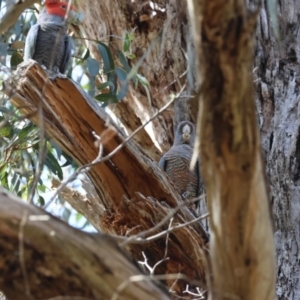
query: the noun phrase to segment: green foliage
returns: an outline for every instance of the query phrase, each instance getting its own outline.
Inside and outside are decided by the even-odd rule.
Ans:
[[[62,151],[57,144],[41,133],[38,127],[21,115],[19,111],[12,106],[7,98],[0,92],[0,177],[1,185],[7,190],[16,194],[23,199],[27,199],[33,194],[33,202],[39,206],[43,206],[47,203],[51,189],[51,181],[54,176],[62,180],[64,179],[63,173],[71,174],[77,166],[73,159]],[[135,38],[134,31],[124,33],[122,49],[112,48],[102,41],[97,41],[97,49],[101,58],[100,62],[92,57],[89,50],[84,46],[81,39],[74,38],[73,42],[76,50],[73,56],[73,61],[67,72],[67,76],[78,82],[90,95],[104,107],[110,104],[119,102],[126,97],[131,83],[136,87],[140,84],[145,88],[147,93],[150,97],[148,80],[137,72],[147,55],[143,56],[135,66],[131,67],[131,60],[136,57],[131,51],[131,45]],[[15,25],[0,37],[0,83],[8,77],[11,71],[15,70],[19,64],[23,62],[23,51],[26,37],[31,26],[37,22],[36,9],[33,5],[21,15]],[[89,224],[82,215],[76,212],[58,197],[55,201],[62,206],[58,215],[63,219],[78,224],[84,229]],[[0,1],[0,18],[6,13],[6,1]],[[41,168],[41,175],[36,183],[36,177],[39,172]]]

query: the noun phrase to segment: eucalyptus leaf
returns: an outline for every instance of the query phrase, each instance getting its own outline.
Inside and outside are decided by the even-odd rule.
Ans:
[[[88,48],[85,48],[85,49],[82,55],[82,59],[83,61],[87,60],[90,55],[90,52]]]
[[[38,204],[39,202],[40,206],[44,206],[45,205],[45,201],[44,197],[43,197],[39,195],[38,200]]]
[[[96,60],[92,58],[88,58],[86,61],[86,65],[87,69],[88,72],[91,77],[95,77],[99,72],[100,68],[99,62]]]
[[[37,189],[42,192],[45,193],[46,189],[47,188],[43,185],[37,185]]]
[[[112,90],[116,88],[115,87],[113,83],[109,81],[108,81],[106,82],[105,82],[101,84],[96,88],[99,90],[100,90],[104,89],[108,87]]]
[[[99,42],[98,45],[98,49],[103,61],[103,71],[106,76],[107,74],[107,80],[113,83],[114,88],[109,90],[112,93],[116,93],[116,81],[115,66],[114,62],[110,49],[103,43]]]
[[[58,162],[54,155],[49,151],[48,150],[46,156],[45,160],[45,164],[52,172],[54,174],[61,180],[63,180],[63,173],[61,167]]]
[[[127,78],[127,73],[122,69],[117,67],[115,70],[116,73],[118,78],[121,82],[121,86],[119,91],[117,95],[117,98],[119,101],[125,97],[128,91],[129,87],[128,81]]]
[[[128,32],[125,34],[125,38],[123,46],[123,51],[125,52],[129,51],[131,43],[130,36]]]
[[[114,61],[110,50],[106,44],[99,42],[98,45],[98,49],[102,58],[104,66],[104,73],[107,74],[110,72],[114,71],[115,67]]]
[[[13,126],[11,124],[7,123],[4,126],[0,127],[0,138],[3,137],[12,137],[14,132]]]

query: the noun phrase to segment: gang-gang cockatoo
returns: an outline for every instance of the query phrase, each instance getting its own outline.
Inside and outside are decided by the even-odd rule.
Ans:
[[[195,138],[195,126],[191,122],[187,121],[182,121],[177,127],[175,131],[174,141],[173,145],[167,153],[161,158],[159,162],[159,166],[166,172],[170,180],[183,198],[186,199],[190,199],[198,197],[200,195],[201,187],[202,187],[201,182],[198,163],[196,165],[194,169],[190,171],[190,164],[193,153],[193,149]],[[198,207],[199,200],[196,205]]]
[[[81,21],[82,15],[75,12],[73,6],[66,2],[55,0],[46,0],[45,5],[38,18],[37,22],[29,31],[26,40],[24,54],[24,61],[25,61],[31,58],[48,69],[56,72],[65,73],[72,54],[72,44],[70,38],[67,34],[67,29],[68,23],[72,20]]]

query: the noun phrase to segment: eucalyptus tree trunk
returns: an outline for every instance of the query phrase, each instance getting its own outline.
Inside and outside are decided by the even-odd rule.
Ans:
[[[300,54],[299,21],[300,1],[277,1],[278,24],[270,21],[270,12],[265,2],[261,3],[256,34],[255,57],[253,73],[255,78],[256,90],[256,101],[261,132],[261,139],[268,180],[270,185],[270,196],[274,221],[277,256],[277,291],[278,299],[300,299],[300,286],[299,257],[300,235],[300,151],[299,84],[300,69],[299,64]],[[257,1],[249,1],[251,6],[257,6]],[[276,40],[275,32],[279,29],[279,40]]]
[[[256,14],[248,10],[244,1],[238,0],[233,1],[213,0],[200,2],[196,1],[189,1],[189,7],[193,28],[198,64],[198,72],[201,83],[201,92],[196,96],[201,101],[197,124],[197,138],[195,144],[194,157],[200,154],[204,182],[206,186],[208,207],[210,214],[211,235],[210,248],[210,259],[212,278],[210,293],[212,299],[258,299],[273,300],[275,296],[275,251],[270,211],[260,145],[258,126],[256,118],[252,70],[254,36],[256,21]]]

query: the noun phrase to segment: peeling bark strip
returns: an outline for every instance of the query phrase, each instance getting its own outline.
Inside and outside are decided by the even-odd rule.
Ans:
[[[91,209],[98,215],[98,223],[93,216],[93,224],[101,231],[125,236],[128,232],[132,235],[153,227],[165,217],[181,200],[177,192],[173,189],[157,164],[142,153],[135,145],[133,141],[129,141],[123,148],[109,159],[92,167],[89,173],[91,179],[100,196],[98,200],[94,199],[87,203],[86,210]],[[45,131],[64,150],[81,165],[87,164],[94,160],[98,153],[92,131],[100,135],[107,129],[106,120],[110,123],[112,128],[118,129],[101,108],[79,87],[67,78],[49,78],[44,70],[36,63],[32,61],[20,66],[14,76],[6,83],[4,92],[10,97],[11,102],[25,114],[29,114],[32,121],[40,125],[39,116],[35,113],[41,104],[43,111],[42,119],[45,125]],[[157,267],[157,274],[167,274],[182,273],[192,280],[199,281],[202,288],[205,282],[203,249],[206,239],[199,224],[196,223],[174,231],[170,234],[167,255],[168,259]],[[164,237],[153,242],[139,245],[129,244],[127,248],[135,259],[143,260],[142,251],[146,253],[150,265],[152,266],[165,257],[166,239]],[[120,131],[103,145],[104,156],[109,154],[124,141],[124,137]],[[182,207],[178,213],[174,216],[173,225],[181,224],[191,220],[195,219],[187,207]],[[174,280],[168,280],[167,284],[175,291],[179,293],[185,289],[186,282],[180,281],[173,286]],[[161,227],[157,229],[156,233],[168,228],[168,222]],[[82,208],[82,212],[87,218],[92,216]]]
[[[100,234],[88,234],[73,228],[42,210],[19,200],[15,197],[0,191],[0,251],[1,255],[0,264],[0,290],[4,292],[8,299],[15,300],[47,299],[60,296],[80,296],[91,300],[110,299],[118,289],[118,287],[132,276],[143,275],[133,262],[119,248],[111,237]],[[141,299],[170,299],[165,291],[153,282],[144,280],[130,283],[125,289],[120,292],[118,299],[136,300]]]
[[[189,7],[194,25],[195,40],[198,51],[199,73],[202,82],[201,93],[201,107],[198,119],[198,131],[200,135],[202,170],[207,192],[212,234],[210,248],[213,280],[212,285],[212,293],[215,299],[275,299],[275,255],[273,235],[271,225],[268,201],[260,152],[260,145],[255,113],[253,89],[252,67],[253,39],[256,15],[247,12],[244,2],[240,0],[230,1],[218,0],[196,1],[189,1]],[[199,153],[200,143],[195,150]]]

